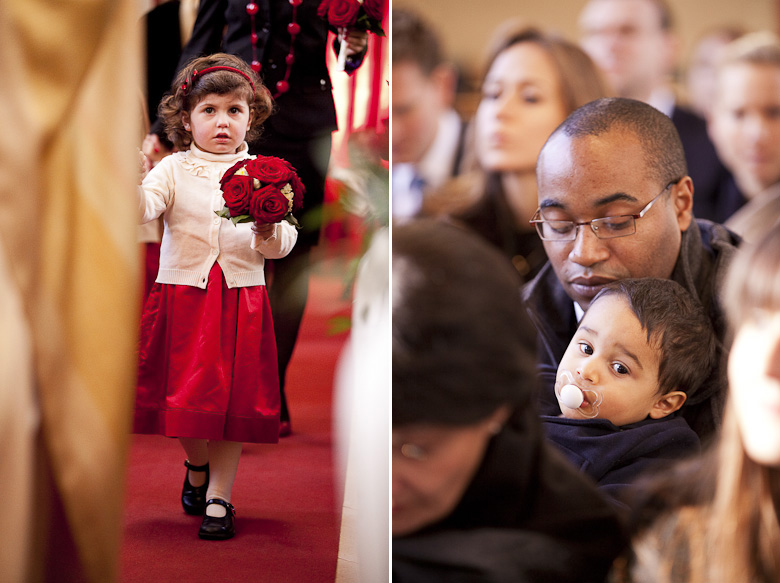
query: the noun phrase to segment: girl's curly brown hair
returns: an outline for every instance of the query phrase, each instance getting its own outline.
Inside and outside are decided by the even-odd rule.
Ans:
[[[250,124],[245,140],[251,143],[260,136],[262,123],[272,114],[274,103],[271,95],[258,76],[241,58],[224,53],[217,53],[207,56],[193,59],[178,73],[172,85],[170,93],[166,94],[158,107],[158,116],[163,122],[167,136],[179,150],[188,148],[192,140],[191,132],[184,129],[183,114],[188,113],[208,94],[223,95],[234,92],[247,100],[250,110]],[[233,71],[217,70],[192,79],[193,72],[216,66],[232,67],[244,73],[253,81],[254,89],[243,75]]]

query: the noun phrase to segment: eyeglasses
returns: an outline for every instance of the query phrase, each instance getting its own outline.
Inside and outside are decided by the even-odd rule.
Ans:
[[[636,220],[644,217],[656,201],[672,186],[680,181],[676,180],[671,182],[637,214],[622,215],[599,218],[583,222],[578,222],[563,220],[546,220],[541,217],[541,209],[537,209],[530,223],[534,225],[541,239],[547,241],[576,241],[578,227],[588,224],[598,239],[606,239],[622,237],[634,234],[636,230]]]

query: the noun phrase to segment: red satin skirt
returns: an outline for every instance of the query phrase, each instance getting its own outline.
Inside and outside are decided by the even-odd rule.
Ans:
[[[278,443],[280,395],[276,346],[270,305],[265,285],[228,289],[219,264],[214,264],[205,290],[185,285],[154,284],[142,314],[139,347],[139,367],[133,432],[137,433],[255,443]]]

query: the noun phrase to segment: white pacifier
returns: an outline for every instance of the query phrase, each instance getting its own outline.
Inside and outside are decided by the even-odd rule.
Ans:
[[[599,406],[602,401],[602,396],[600,392],[590,389],[582,389],[574,383],[574,378],[570,371],[564,369],[559,375],[555,387],[555,394],[561,405],[569,409],[577,410],[583,417],[593,418],[597,417],[599,413]]]

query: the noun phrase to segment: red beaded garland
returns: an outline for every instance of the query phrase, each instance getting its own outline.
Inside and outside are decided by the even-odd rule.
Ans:
[[[289,89],[289,84],[286,80],[282,80],[276,83],[276,88],[278,93],[275,97],[281,94],[286,93]]]
[[[277,99],[280,95],[289,91],[289,79],[293,63],[295,62],[294,49],[295,38],[300,32],[301,28],[297,21],[297,7],[301,5],[303,0],[288,0],[292,8],[292,20],[287,26],[287,30],[291,37],[289,54],[285,57],[285,62],[287,66],[283,79],[276,83],[276,93],[272,96]],[[257,43],[260,37],[256,34],[255,21],[255,16],[260,8],[253,1],[246,5],[246,10],[251,19],[251,34],[250,38],[252,46],[252,57],[251,68],[258,73],[262,70],[262,65],[257,58]]]

